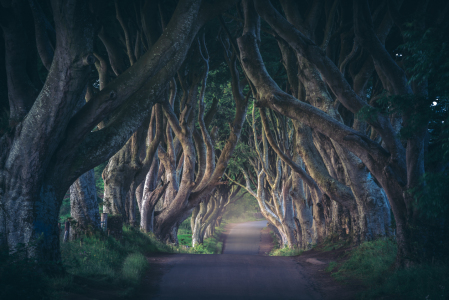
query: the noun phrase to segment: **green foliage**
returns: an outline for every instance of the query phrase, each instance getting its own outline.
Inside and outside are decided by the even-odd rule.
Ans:
[[[448,299],[449,295],[449,269],[447,263],[429,264],[423,264],[417,265],[404,269],[394,269],[394,265],[397,247],[394,241],[387,239],[380,239],[375,241],[363,243],[349,253],[349,259],[342,263],[334,262],[330,262],[326,270],[331,273],[334,269],[338,269],[332,275],[339,280],[360,280],[368,289],[360,295],[360,299],[405,299],[409,300],[428,299]]]
[[[414,300],[426,299],[431,300],[443,300],[449,298],[449,266],[446,264],[435,265],[427,264],[422,264],[406,269],[402,269],[387,275],[382,279],[382,283],[376,286],[372,287],[369,291],[362,295],[362,299],[378,299],[387,296],[391,296],[395,299]]]
[[[230,223],[234,223],[250,221],[262,220],[264,218],[257,218],[255,214],[260,213],[260,210],[256,199],[250,194],[246,193],[243,198],[238,201],[227,206],[226,211],[223,216],[223,219]],[[239,197],[243,191],[242,191],[235,197]]]
[[[338,263],[334,261],[330,261],[328,265],[325,270],[327,272],[332,272],[338,265]]]
[[[95,180],[97,197],[97,201],[101,204],[102,200],[104,193],[104,182],[102,178],[102,173],[108,162],[106,162],[108,161],[104,162],[98,166],[94,168]],[[99,209],[102,210],[102,207]]]
[[[387,239],[381,239],[369,242],[365,242],[351,252],[350,258],[343,263],[339,268],[337,272],[333,274],[336,278],[341,279],[356,278],[368,285],[371,284],[378,283],[383,277],[395,261],[397,248],[394,241]]]
[[[185,246],[192,247],[192,232],[190,223],[191,221],[191,217],[188,217],[187,219],[182,222],[178,229],[178,236],[177,234],[179,245]]]
[[[142,253],[132,253],[127,256],[123,264],[122,270],[123,278],[130,283],[139,282],[144,272],[148,266],[148,262]]]
[[[83,277],[88,278],[102,284],[106,284],[111,283],[115,285],[120,285],[137,284],[139,280],[130,281],[130,270],[137,254],[156,252],[165,252],[167,249],[158,244],[149,236],[129,227],[124,227],[122,241],[118,241],[113,238],[104,236],[98,233],[83,238],[82,243],[78,240],[61,244],[61,252],[63,263],[70,274]],[[126,275],[123,271],[127,271]]]
[[[68,217],[72,216],[71,215],[70,210],[71,212],[70,201],[70,197],[63,199],[60,209],[59,217],[59,221],[60,223],[64,223]]]
[[[270,229],[270,234],[272,238],[274,246],[272,250],[269,254],[271,256],[295,256],[299,255],[304,252],[304,251],[297,248],[281,247],[282,246],[276,234],[271,230]]]
[[[444,232],[448,232],[448,225],[449,205],[447,201],[449,194],[448,186],[449,182],[449,176],[447,168],[449,164],[449,118],[448,114],[449,100],[449,63],[447,59],[449,52],[449,40],[447,34],[442,34],[441,28],[428,28],[424,30],[419,30],[420,26],[412,22],[407,24],[405,33],[406,41],[399,49],[405,53],[404,65],[411,76],[410,83],[426,84],[428,88],[428,97],[432,102],[430,109],[429,134],[430,138],[425,160],[426,172],[422,178],[419,185],[408,191],[413,195],[415,208],[427,219],[424,227],[432,228],[426,234],[427,242],[432,248],[430,257],[436,253],[447,251],[448,242]],[[426,112],[418,112],[417,115],[422,115]],[[430,248],[426,245],[422,246]]]
[[[284,247],[282,248],[274,249],[268,254],[271,256],[297,256],[303,253],[304,251],[297,248],[292,248]]]
[[[158,252],[171,253],[184,253],[188,252],[181,248],[165,244],[157,240],[153,234],[145,234],[132,227],[123,226],[123,232],[122,239],[118,241],[99,232],[83,237],[82,240],[76,240],[61,244],[61,249],[62,261],[68,273],[66,277],[55,278],[50,281],[53,290],[72,292],[79,292],[79,287],[73,282],[72,278],[80,278],[89,285],[111,290],[115,291],[122,296],[129,296],[133,294],[140,283],[141,279],[148,267],[148,263],[145,257],[146,254]]]
[[[190,247],[192,246],[192,234],[178,234],[178,241],[180,245],[182,245]]]
[[[412,22],[406,24],[404,33],[405,43],[400,46],[397,51],[403,55],[401,66],[405,69],[411,86],[416,87],[425,87],[425,92],[414,95],[382,95],[374,102],[373,107],[366,107],[358,113],[358,118],[372,121],[376,112],[406,117],[400,132],[400,138],[407,139],[420,132],[420,128],[428,127],[429,140],[425,160],[426,172],[418,186],[408,191],[414,196],[416,208],[430,219],[446,220],[449,212],[449,205],[447,201],[449,194],[447,187],[449,183],[449,175],[446,169],[449,164],[449,70],[449,39],[447,34],[443,34],[441,28],[430,28],[422,29],[421,20],[417,19]]]
[[[181,235],[190,235],[192,234],[191,225],[190,226],[191,221],[191,217],[189,217],[181,223],[178,229],[178,237]]]
[[[215,228],[215,232],[213,236],[208,238],[204,239],[203,244],[198,245],[192,248],[192,232],[190,226],[190,217],[182,223],[178,232],[178,239],[180,246],[185,246],[190,247],[184,250],[189,253],[202,254],[221,254],[222,250],[223,244],[220,240],[222,234],[227,223],[225,221],[220,224],[220,226]]]
[[[426,82],[433,94],[439,95],[441,97],[447,96],[449,91],[449,84],[448,80],[449,74],[449,62],[447,58],[449,54],[449,43],[447,35],[442,33],[440,28],[428,28],[423,31],[415,29],[422,27],[413,23],[406,23],[407,30],[403,33],[406,40],[404,44],[399,47],[399,50],[407,54],[404,58],[406,68],[409,74],[411,74],[410,80],[420,84]]]
[[[196,245],[193,249],[194,253],[199,254],[213,254],[213,252],[209,251],[209,249],[204,245],[206,244],[200,244]]]
[[[221,254],[222,250],[223,244],[224,243],[220,242],[220,238],[224,230],[227,223],[226,222],[222,222],[220,226],[216,227],[214,235],[211,237],[204,239],[203,244],[196,247],[194,248],[195,253],[201,253],[200,251],[197,247],[202,246],[204,247],[204,250],[203,254]]]
[[[430,172],[424,174],[422,181],[426,183],[419,186],[411,191],[415,198],[415,205],[427,218],[432,219],[440,218],[442,216],[446,216],[449,211],[449,202],[446,200],[449,199],[449,177],[447,172],[430,173]]]

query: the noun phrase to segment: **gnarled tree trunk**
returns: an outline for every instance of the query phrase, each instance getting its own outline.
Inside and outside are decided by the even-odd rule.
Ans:
[[[71,215],[77,222],[78,229],[82,230],[86,230],[90,228],[94,230],[100,229],[100,221],[99,208],[96,191],[94,170],[90,170],[78,178],[70,187],[70,201]]]

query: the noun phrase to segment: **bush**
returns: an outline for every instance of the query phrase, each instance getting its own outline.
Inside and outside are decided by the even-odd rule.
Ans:
[[[179,244],[180,246],[189,247],[188,249],[182,250],[184,252],[198,254],[221,254],[223,246],[223,244],[220,240],[221,235],[227,223],[226,221],[222,221],[219,227],[216,226],[214,236],[204,239],[203,244],[196,246],[192,248],[192,232],[190,226],[190,217],[183,222],[179,228],[178,235],[177,234]]]
[[[291,248],[286,247],[282,248],[274,249],[270,252],[269,256],[295,256],[299,255],[304,251],[297,248]]]
[[[385,275],[395,262],[397,248],[395,242],[389,239],[380,239],[375,241],[365,242],[355,249],[350,254],[350,258],[343,263],[337,272],[333,274],[337,279],[357,278],[368,285],[378,283]]]
[[[405,269],[394,270],[397,247],[394,241],[387,239],[380,239],[372,242],[365,242],[355,249],[351,251],[349,258],[338,267],[338,263],[334,262],[330,262],[326,270],[330,272],[337,267],[338,271],[332,274],[339,280],[360,280],[367,287],[367,291],[363,292],[360,296],[361,299],[388,299],[427,300],[438,300],[449,299],[449,267],[447,263],[440,262],[433,264],[421,264]]]
[[[381,284],[374,286],[364,294],[362,299],[377,299],[386,295],[390,296],[394,299],[399,299],[416,300],[420,299],[431,300],[440,300],[449,299],[449,268],[448,264],[436,264],[432,265],[428,264],[422,264],[407,269],[403,269],[390,273],[382,280]]]
[[[192,245],[192,235],[190,234],[183,234],[179,235],[178,233],[178,240],[180,245],[191,247]]]
[[[132,253],[127,256],[123,264],[122,271],[122,275],[124,280],[131,284],[136,285],[139,283],[141,277],[144,273],[148,266],[148,262],[144,256],[140,253]]]
[[[105,287],[116,290],[123,296],[130,296],[138,285],[148,266],[145,254],[158,252],[184,252],[183,250],[163,243],[159,241],[151,234],[145,234],[132,227],[124,226],[122,237],[120,241],[98,232],[89,236],[84,236],[81,240],[77,240],[61,244],[61,251],[63,263],[69,275],[78,278],[82,278],[92,285],[100,287]],[[73,286],[68,289],[73,289]]]

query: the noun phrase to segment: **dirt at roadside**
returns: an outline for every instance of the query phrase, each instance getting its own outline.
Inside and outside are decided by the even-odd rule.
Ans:
[[[343,283],[338,281],[332,277],[330,273],[325,270],[331,261],[340,261],[346,257],[347,251],[351,250],[351,248],[342,248],[340,249],[325,252],[321,252],[314,249],[304,252],[300,255],[293,258],[300,266],[304,268],[304,272],[314,281],[320,291],[323,295],[323,299],[328,300],[350,300],[357,299],[357,295],[364,289],[360,282]]]
[[[272,236],[269,228],[267,227],[265,227],[261,232],[260,242],[259,251],[259,255],[266,256],[268,256],[271,251],[273,250],[275,245],[274,245]]]
[[[298,256],[292,257],[303,269],[304,273],[309,276],[323,296],[323,300],[353,300],[357,299],[357,294],[363,291],[363,287],[359,282],[343,283],[338,281],[332,277],[330,273],[325,270],[331,261],[340,261],[345,259],[347,252],[353,249],[348,247],[324,252],[313,249],[305,252]],[[259,255],[267,256],[273,250],[274,246],[273,239],[269,228],[264,228],[261,232],[261,239],[259,251]]]

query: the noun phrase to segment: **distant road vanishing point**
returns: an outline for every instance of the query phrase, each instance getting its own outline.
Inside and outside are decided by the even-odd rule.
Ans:
[[[169,255],[164,257],[164,268],[153,295],[145,297],[143,294],[141,299],[176,300],[264,300],[287,300],[291,299],[300,300],[317,300],[322,299],[319,293],[314,289],[311,281],[301,268],[292,258],[284,257],[259,256],[260,233],[262,228],[266,226],[267,221],[258,221],[239,224],[232,228],[227,238],[222,255],[206,255],[184,254]]]

